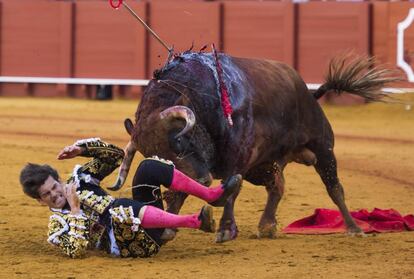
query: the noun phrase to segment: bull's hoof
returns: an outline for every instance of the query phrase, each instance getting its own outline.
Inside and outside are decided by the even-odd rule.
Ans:
[[[347,229],[347,233],[349,236],[356,237],[367,237],[367,236],[363,231],[362,229],[356,226],[354,227],[352,227]]]
[[[216,243],[221,243],[226,242],[232,240],[236,238],[238,234],[238,229],[234,219],[230,219],[232,220],[221,220],[219,230],[217,231],[216,238]]]
[[[363,231],[357,232],[355,232],[347,231],[347,234],[352,237],[359,237],[364,238],[362,237],[367,237],[367,233],[366,235]]]
[[[167,242],[173,240],[175,238],[177,231],[173,229],[166,228],[161,236],[161,239],[165,242]]]
[[[232,240],[236,238],[238,234],[238,230],[237,226],[234,222],[234,221],[228,220],[223,224],[223,222],[220,228],[217,232],[216,237],[216,243],[221,243],[226,242]]]
[[[269,238],[271,239],[276,238],[276,224],[271,224],[261,227],[260,226],[257,234],[257,238]]]
[[[234,239],[237,237],[237,233],[235,233],[230,230],[223,230],[225,231],[221,231],[217,232],[216,237],[216,243],[221,243],[233,240]]]

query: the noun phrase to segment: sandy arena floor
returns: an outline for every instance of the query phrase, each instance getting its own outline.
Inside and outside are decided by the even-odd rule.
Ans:
[[[237,240],[222,244],[214,243],[215,235],[183,229],[179,233],[177,238],[164,247],[156,257],[147,259],[126,259],[112,258],[101,252],[89,252],[87,259],[73,260],[68,258],[46,242],[46,235],[49,210],[23,195],[18,179],[20,170],[26,162],[48,163],[54,165],[64,178],[70,173],[75,163],[84,162],[83,158],[59,162],[55,158],[60,148],[82,138],[97,136],[121,146],[126,144],[128,137],[123,127],[124,117],[133,117],[137,101],[112,101],[106,102],[66,99],[26,99],[0,98],[0,105],[0,278],[222,278],[414,278],[414,232],[378,234],[363,238],[350,237],[342,234],[314,236],[279,234],[277,239],[253,239],[258,221],[263,209],[266,197],[265,189],[245,183],[236,205],[236,216],[240,232]],[[404,214],[414,213],[414,108],[407,111],[403,105],[374,104],[365,106],[345,107],[324,107],[336,134],[336,152],[341,180],[345,188],[347,203],[351,210],[381,208],[394,208]],[[291,163],[286,170],[286,193],[278,209],[279,230],[294,220],[310,215],[316,207],[335,208],[313,168]],[[187,213],[198,211],[203,202],[190,198],[181,212]],[[116,179],[114,174],[103,183],[108,186]],[[401,97],[414,103],[414,93]],[[130,188],[114,196],[130,196]],[[221,214],[221,209],[214,209],[217,220]],[[143,157],[137,156],[134,165]]]

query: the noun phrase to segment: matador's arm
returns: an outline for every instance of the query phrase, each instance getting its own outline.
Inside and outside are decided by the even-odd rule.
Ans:
[[[60,248],[64,253],[72,258],[78,258],[84,255],[87,249],[89,241],[88,239],[89,235],[89,220],[82,213],[78,215],[72,215],[68,213],[55,212],[50,218],[49,225],[48,242]]]

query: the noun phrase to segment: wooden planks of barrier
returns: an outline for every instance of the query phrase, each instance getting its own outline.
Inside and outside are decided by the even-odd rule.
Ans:
[[[13,76],[25,75],[34,76],[51,76],[62,77],[71,75],[70,66],[71,25],[72,4],[68,2],[32,1],[18,2],[20,1],[3,1],[1,4],[1,18],[2,22],[1,31],[2,36],[1,45],[1,74]],[[37,84],[2,84],[1,89],[1,95],[24,96],[28,95],[45,97],[54,96],[63,96],[64,92],[57,90],[56,85]]]
[[[409,10],[414,4],[399,2],[362,2],[354,3],[313,1],[306,3],[295,3],[275,1],[203,1],[169,0],[131,1],[127,3],[169,44],[174,45],[176,52],[187,50],[194,41],[194,50],[198,50],[204,45],[214,43],[218,49],[236,56],[265,58],[283,61],[295,67],[308,83],[320,83],[326,70],[329,59],[344,50],[354,49],[358,54],[374,54],[382,62],[394,67],[396,59],[397,24],[406,18]],[[42,0],[30,1],[1,0],[0,5],[1,33],[0,50],[0,76],[7,76],[124,79],[150,79],[153,70],[164,65],[168,52],[145,31],[125,9],[112,10],[104,0],[52,1]],[[0,86],[0,96],[70,96],[84,98],[95,98],[98,89],[96,85],[80,84],[12,83],[2,82]],[[134,85],[118,85],[112,88],[114,97],[140,97],[141,88]],[[410,64],[414,57],[414,27],[409,27],[406,32],[405,43],[405,57]],[[351,97],[337,99],[332,97],[330,101],[337,103],[356,103]],[[412,83],[397,84],[398,87],[412,87]]]
[[[92,78],[96,77],[105,78],[142,79],[146,77],[146,65],[147,61],[146,44],[146,31],[142,27],[138,25],[125,9],[113,10],[105,3],[98,1],[76,2],[74,29],[73,76],[77,78]],[[143,2],[131,2],[129,5],[146,21],[147,4]],[[137,87],[125,87],[123,91],[115,92],[115,95],[137,95],[141,90]],[[75,86],[75,90],[71,93],[77,97],[86,97],[81,95],[87,94],[84,87]]]
[[[276,60],[281,61],[293,66],[294,64],[295,45],[294,38],[294,4],[287,2],[264,2],[259,4],[255,2],[235,1],[223,2],[223,48],[226,53],[241,57],[251,57]]]
[[[198,50],[206,44],[208,45],[208,50],[210,50],[210,44],[215,43],[217,47],[220,45],[220,2],[193,2],[178,0],[176,1],[156,1],[151,3],[149,16],[150,20],[150,25],[167,44],[173,45],[176,52],[184,51],[190,48],[194,42],[194,50]],[[169,54],[162,45],[152,37],[149,40],[149,76],[151,76],[154,70],[163,66]]]
[[[342,53],[347,50],[351,50],[358,54],[366,55],[369,54],[370,41],[369,38],[369,3],[365,2],[359,3],[312,2],[307,3],[302,3],[298,5],[297,23],[298,24],[297,35],[297,69],[304,79],[308,82],[322,82],[328,68],[329,60],[334,56]],[[350,95],[336,96],[338,95],[328,95],[329,102],[348,104],[355,103],[363,103],[364,99]]]

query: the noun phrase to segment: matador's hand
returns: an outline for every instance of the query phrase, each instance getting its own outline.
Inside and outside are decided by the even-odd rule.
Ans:
[[[83,148],[75,145],[70,145],[72,146],[67,146],[62,149],[59,153],[57,157],[58,160],[70,159],[75,157],[81,154],[83,150],[81,149]]]
[[[75,214],[79,214],[80,210],[80,203],[79,198],[76,192],[76,188],[77,188],[76,184],[73,181],[72,183],[64,185],[64,195],[66,198],[69,204],[71,209],[71,213],[77,215]]]

